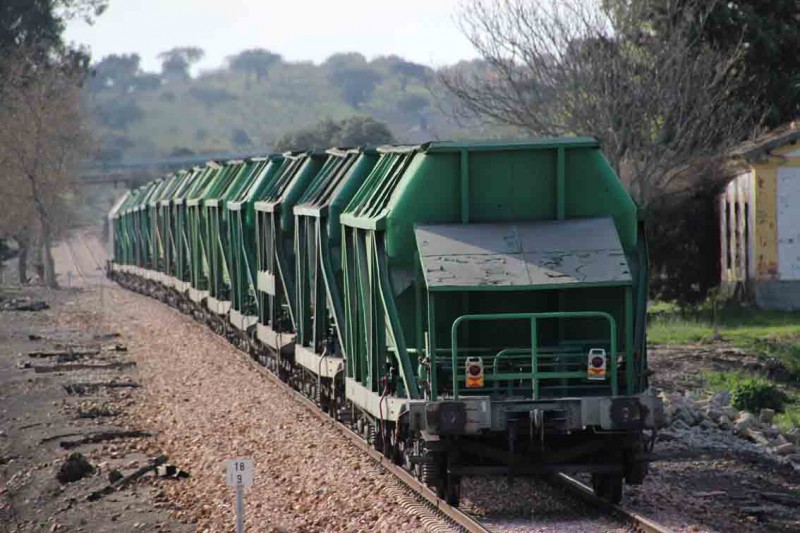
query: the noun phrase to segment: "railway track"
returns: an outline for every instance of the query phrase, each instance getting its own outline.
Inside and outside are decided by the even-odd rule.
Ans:
[[[621,505],[612,504],[596,496],[591,488],[579,481],[564,474],[558,474],[548,479],[552,485],[561,489],[570,495],[617,518],[621,522],[633,531],[644,533],[671,533],[670,529],[651,520]]]
[[[367,455],[402,484],[402,488],[391,489],[401,506],[415,510],[422,517],[422,521],[429,530],[436,532],[453,531],[473,533],[501,533],[504,527],[484,524],[481,519],[448,504],[412,475],[375,449],[360,435],[319,409],[314,401],[293,388],[251,357],[249,353],[229,342],[224,335],[217,335],[221,340],[237,348],[237,353],[253,369],[282,390],[322,422],[337,430],[353,445]],[[569,499],[577,500],[612,518],[626,530],[643,533],[670,533],[670,529],[620,505],[614,505],[596,496],[590,487],[562,473],[545,479],[549,485]],[[83,243],[96,262],[94,256],[81,235]],[[519,531],[518,526],[514,526],[513,531]]]
[[[90,258],[94,264],[96,268],[102,271],[104,267],[103,262],[99,260],[89,245],[86,241],[85,235],[81,231],[76,235],[78,235],[78,239],[86,250]]]
[[[243,360],[302,405],[315,417],[334,428],[349,440],[352,444],[375,460],[380,466],[400,481],[416,498],[417,503],[408,501],[408,495],[398,494],[399,499],[405,499],[405,506],[415,507],[424,513],[432,514],[449,526],[449,530],[471,533],[499,533],[493,528],[487,528],[480,520],[448,504],[437,496],[431,489],[372,447],[363,437],[321,411],[313,401],[281,380],[242,350],[238,350]],[[564,473],[547,478],[550,485],[569,496],[579,500],[617,519],[621,525],[632,531],[640,533],[671,533],[670,529],[620,505],[614,505],[596,496],[591,488]],[[446,530],[434,524],[427,524],[433,532]]]
[[[87,287],[92,283],[106,284],[107,281],[102,273],[104,266],[102,261],[97,256],[87,241],[83,231],[74,231],[71,239],[66,239],[64,243],[71,261],[73,264],[81,286]],[[82,266],[79,258],[88,258],[92,269],[91,273],[85,269],[86,263]],[[75,249],[75,241],[80,242],[80,247],[84,249],[85,253]]]
[[[351,430],[343,424],[331,418],[319,409],[314,402],[282,381],[267,369],[252,359],[244,352],[239,350],[240,354],[253,368],[291,396],[294,400],[303,405],[314,416],[337,430],[351,442],[357,448],[371,457],[384,469],[396,477],[410,491],[417,497],[417,502],[409,501],[408,495],[398,494],[401,498],[405,496],[405,504],[410,507],[415,507],[435,516],[441,521],[448,525],[450,530],[472,533],[491,533],[479,521],[438,498],[435,493],[378,451],[374,450],[361,436]],[[433,530],[445,531],[445,529],[434,524],[425,524]]]
[[[85,274],[77,259],[75,251],[72,245],[71,239],[64,240],[64,242],[72,263],[79,278],[81,285],[86,285],[87,279]]]

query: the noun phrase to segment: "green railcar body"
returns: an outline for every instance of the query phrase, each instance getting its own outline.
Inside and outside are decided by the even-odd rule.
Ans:
[[[623,482],[641,483],[647,471],[647,448],[663,418],[663,407],[649,387],[646,344],[647,248],[638,210],[593,138],[572,137],[511,142],[433,142],[422,145],[298,152],[216,163],[177,172],[131,191],[110,213],[114,240],[111,273],[125,285],[165,299],[211,325],[342,422],[363,434],[376,448],[411,471],[451,503],[457,503],[461,476],[487,474],[538,475],[566,470],[590,472],[596,494],[619,502]]]
[[[219,177],[217,186],[203,201],[204,214],[206,223],[206,241],[209,252],[209,293],[206,304],[210,311],[218,315],[225,315],[227,323],[227,315],[231,307],[231,280],[230,267],[233,253],[230,246],[229,223],[230,214],[227,204],[229,200],[235,198],[249,187],[267,161],[263,158],[252,158],[245,160],[229,161],[225,166],[227,171]]]
[[[378,161],[379,155],[375,149],[332,149],[327,151],[327,161],[294,208],[295,226],[294,252],[295,256],[296,306],[295,362],[327,380],[341,379],[345,354],[342,345],[344,321],[342,293],[343,289],[341,262],[341,227],[339,219],[341,213]]]
[[[228,232],[229,236],[230,260],[231,300],[230,321],[233,326],[242,331],[247,331],[257,323],[259,314],[259,302],[256,278],[257,274],[255,232],[255,203],[271,185],[277,175],[283,161],[282,154],[275,154],[261,159],[258,167],[253,171],[251,180],[248,186],[243,188],[233,197],[226,202],[229,213]]]
[[[259,318],[257,333],[259,340],[271,348],[279,351],[292,348],[294,344],[295,319],[294,248],[293,244],[294,220],[292,209],[325,163],[326,155],[320,152],[284,153],[281,166],[274,180],[259,196],[254,205],[256,213],[256,228],[257,278]]]
[[[192,301],[199,303],[206,299],[209,293],[210,263],[211,248],[208,242],[208,237],[206,213],[203,204],[205,199],[214,195],[225,181],[226,176],[232,169],[226,165],[215,162],[209,162],[206,166],[204,172],[198,179],[195,185],[187,195],[185,200],[189,247],[190,283],[189,295]]]
[[[385,172],[374,173],[343,214],[348,302],[348,377],[371,392],[381,394],[379,382],[389,365],[398,371],[398,395],[408,398],[458,398],[459,394],[539,398],[564,395],[637,394],[645,388],[646,352],[644,334],[647,269],[636,207],[603,156],[596,141],[581,138],[520,143],[433,143],[420,147],[384,150],[382,157],[393,162]],[[610,378],[598,384],[586,379],[586,354],[591,346],[608,352]],[[481,357],[486,367],[485,386],[464,391],[464,361],[469,357]],[[505,318],[501,315],[528,313],[531,317]],[[603,312],[596,317],[563,313]],[[581,278],[579,269],[598,270]],[[505,368],[522,367],[526,370],[508,373]],[[562,312],[552,317],[533,315]]]

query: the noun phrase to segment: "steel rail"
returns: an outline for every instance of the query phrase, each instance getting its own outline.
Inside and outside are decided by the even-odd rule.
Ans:
[[[223,335],[216,335],[218,341],[235,347],[240,358],[256,371],[276,385],[320,420],[334,428],[347,438],[354,446],[372,458],[378,465],[391,474],[422,502],[426,511],[453,529],[470,533],[492,533],[474,518],[441,499],[428,487],[374,448],[360,435],[319,409],[315,402],[280,379],[268,369],[256,361],[245,351],[232,344]],[[672,533],[672,530],[620,505],[615,505],[595,495],[593,490],[579,481],[562,473],[545,478],[551,485],[560,489],[566,494],[577,498],[603,512],[615,518],[634,531],[642,533]]]
[[[95,254],[91,249],[90,245],[86,241],[85,236],[82,232],[77,234],[79,240],[83,246],[87,251],[92,261],[98,269],[102,270],[103,266],[102,262],[98,260]]]
[[[376,461],[381,467],[393,475],[417,496],[423,499],[432,512],[457,530],[472,533],[491,533],[476,520],[457,508],[450,505],[441,499],[429,488],[367,443],[362,437],[340,422],[332,418],[324,412],[310,399],[281,380],[266,368],[251,358],[244,352],[239,350],[240,356],[265,377],[278,386],[319,419],[329,424],[345,436],[353,445]]]
[[[583,483],[563,473],[559,473],[549,478],[550,482],[561,489],[600,510],[606,512],[624,522],[635,531],[643,533],[672,533],[672,530],[649,519],[621,505],[611,503],[595,495],[593,490]]]
[[[67,249],[69,255],[79,277],[83,284],[85,285],[87,281],[87,278],[77,260],[77,258],[71,244],[70,239],[65,239],[64,243]]]

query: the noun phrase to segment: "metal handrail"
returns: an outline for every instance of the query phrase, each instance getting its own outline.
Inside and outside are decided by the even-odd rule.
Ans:
[[[538,372],[539,357],[537,335],[537,320],[544,319],[601,318],[608,322],[610,339],[609,370],[612,394],[617,396],[618,390],[617,365],[617,329],[615,319],[608,313],[596,311],[577,311],[574,312],[516,313],[482,314],[462,315],[455,320],[451,327],[451,351],[453,398],[458,400],[459,390],[458,361],[458,328],[462,323],[470,321],[529,320],[531,327],[531,375],[520,374],[518,378],[531,379],[533,384],[533,399],[539,399],[539,380],[549,378],[574,377],[574,373],[558,372]],[[438,369],[435,353],[431,353],[431,364],[433,376],[432,382],[436,384]],[[499,355],[508,350],[502,350]]]

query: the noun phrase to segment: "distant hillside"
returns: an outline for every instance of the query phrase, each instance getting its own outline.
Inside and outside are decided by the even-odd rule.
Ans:
[[[314,125],[324,118],[341,119],[357,115],[370,116],[385,123],[399,142],[415,143],[435,139],[509,137],[508,132],[475,124],[459,125],[442,110],[451,107],[450,97],[438,83],[436,71],[394,56],[382,57],[369,61],[357,53],[335,54],[319,66],[308,62],[284,62],[280,57],[265,50],[249,50],[232,57],[226,67],[191,78],[188,73],[191,63],[203,55],[201,50],[182,47],[165,53],[162,72],[158,74],[141,72],[138,55],[107,56],[95,64],[95,74],[88,90],[87,100],[101,145],[97,157],[108,161],[191,153],[267,151],[285,134]],[[477,68],[474,63],[461,63],[454,68]]]

